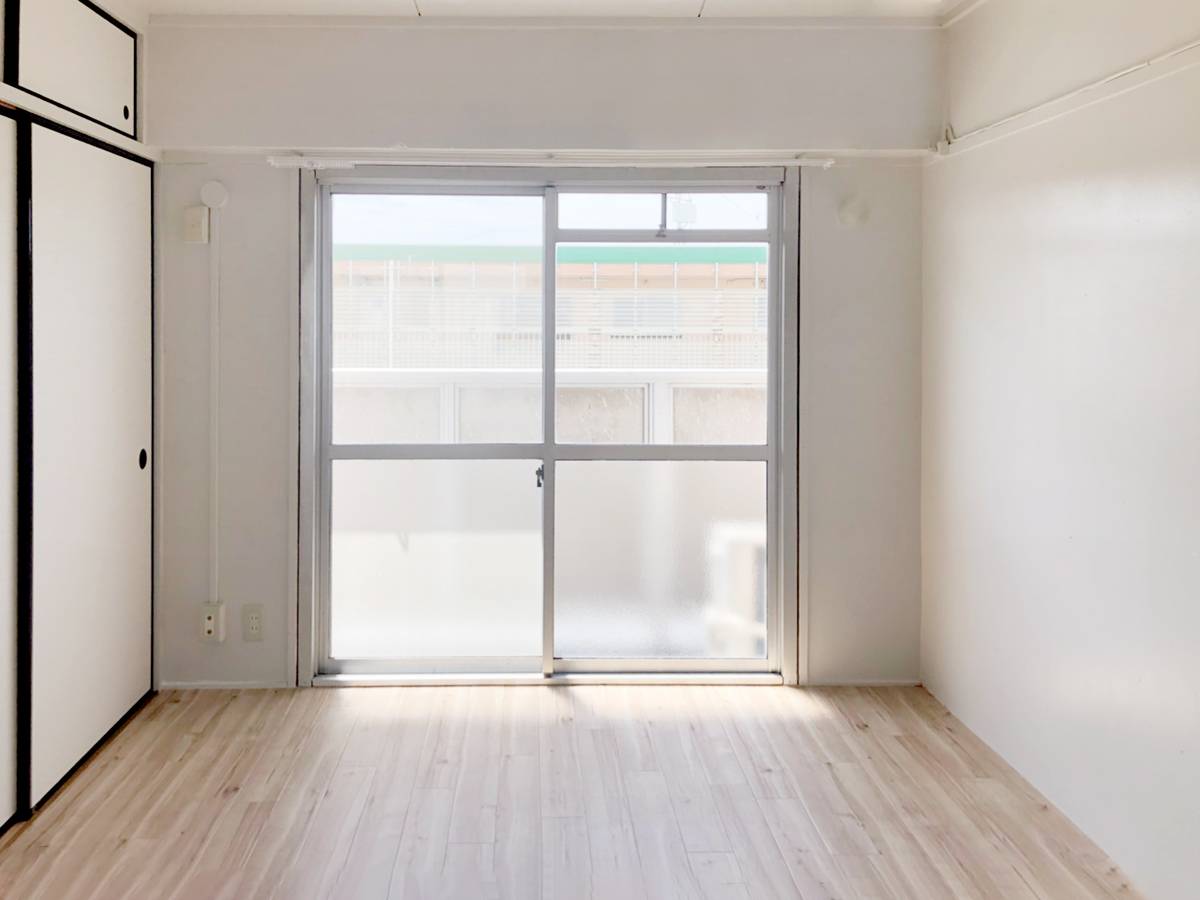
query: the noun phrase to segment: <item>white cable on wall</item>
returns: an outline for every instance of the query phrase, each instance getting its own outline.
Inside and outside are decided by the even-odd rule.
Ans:
[[[209,603],[220,603],[220,485],[221,441],[220,415],[221,383],[221,270],[220,210],[228,201],[228,191],[219,182],[209,182],[201,189],[201,200],[210,211],[209,234],[209,353],[209,430],[210,434],[209,461],[209,567],[208,587]]]

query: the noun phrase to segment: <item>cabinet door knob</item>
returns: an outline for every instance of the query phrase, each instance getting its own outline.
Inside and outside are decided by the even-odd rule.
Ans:
[[[146,450],[142,449],[139,454],[138,460],[139,464],[139,468],[144,470],[146,467],[148,459],[148,455]]]

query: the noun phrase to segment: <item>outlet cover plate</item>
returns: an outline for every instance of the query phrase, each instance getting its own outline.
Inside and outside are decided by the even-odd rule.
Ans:
[[[242,606],[242,633],[243,641],[250,642],[263,642],[264,617],[262,604],[249,603]]]
[[[201,638],[205,643],[222,643],[225,638],[225,608],[223,603],[202,603]]]

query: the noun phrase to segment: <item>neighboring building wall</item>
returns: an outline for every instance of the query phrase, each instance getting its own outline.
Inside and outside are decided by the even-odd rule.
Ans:
[[[1109,98],[931,166],[926,180],[923,481],[924,578],[922,676],[933,692],[1121,864],[1146,897],[1183,900],[1197,893],[1196,835],[1200,832],[1200,653],[1200,553],[1200,293],[1200,51],[1114,85]],[[1145,25],[1180,16],[1152,42],[1157,50],[1188,37],[1177,24],[1200,14],[1194,3],[1126,3],[1128,18],[1105,18],[1115,4],[1074,3],[1072,17],[1050,16],[1044,4],[994,0],[950,32],[954,51],[1037,70],[1039,46],[1075,63],[1071,82],[1087,82],[1133,59],[1092,58],[1095,42],[1134,50]],[[1069,86],[1048,74],[1035,85],[1021,78],[1003,99],[984,91],[959,103],[985,118]],[[1044,13],[1036,45],[1010,27],[1035,5]],[[988,35],[979,31],[989,21],[1004,22]]]
[[[768,253],[766,245],[717,248],[702,245],[560,247],[556,289],[557,439],[569,443],[766,443],[768,398]],[[343,443],[491,441],[541,442],[542,247],[333,245],[333,439]]]

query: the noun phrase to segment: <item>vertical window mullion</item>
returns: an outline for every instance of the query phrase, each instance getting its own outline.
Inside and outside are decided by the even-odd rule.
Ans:
[[[544,197],[543,272],[543,479],[543,675],[547,677],[554,675],[554,537],[555,503],[556,383],[556,254],[558,223],[557,188],[547,187]]]

